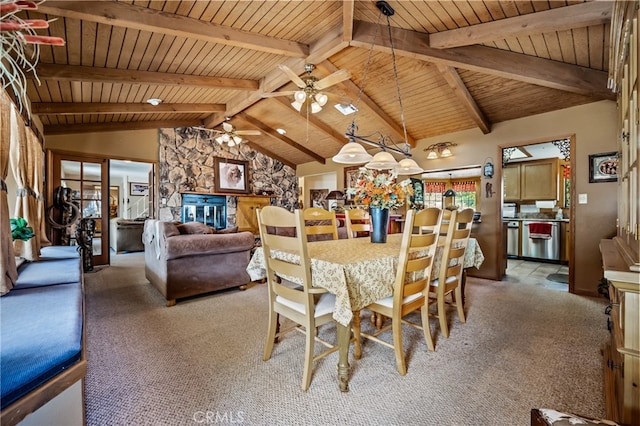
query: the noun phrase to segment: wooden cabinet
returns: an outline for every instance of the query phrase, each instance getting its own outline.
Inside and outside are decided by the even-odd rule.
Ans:
[[[547,200],[558,200],[558,187],[559,177],[558,158],[538,160],[523,162],[506,166],[503,170],[504,188],[504,195],[505,201],[524,201]]]
[[[239,196],[237,201],[236,218],[236,222],[239,231],[249,231],[256,235],[260,234],[259,233],[256,210],[270,205],[271,197],[261,196]]]
[[[558,200],[558,159],[548,159],[537,161],[525,162],[520,165],[521,196],[521,200],[525,201],[542,200]]]
[[[605,405],[609,419],[625,424],[638,424],[640,417],[640,243],[640,199],[638,195],[640,186],[640,174],[638,168],[640,161],[640,120],[638,67],[640,60],[639,26],[640,16],[640,1],[617,1],[614,6],[611,24],[611,34],[616,35],[611,39],[609,74],[610,85],[617,94],[618,116],[618,199],[617,236],[610,240],[602,240],[600,246],[603,259],[604,277],[610,282],[611,316],[611,342],[605,349],[604,375],[605,379]]]
[[[520,164],[513,164],[506,166],[503,170],[504,192],[504,201],[520,201]]]
[[[609,291],[611,303],[609,326],[611,333],[611,340],[605,347],[604,354],[605,398],[607,413],[607,418],[623,424],[632,424],[640,418],[640,273],[629,267],[624,241],[619,236],[612,239],[600,241],[600,249],[603,260],[604,277],[610,282]]]

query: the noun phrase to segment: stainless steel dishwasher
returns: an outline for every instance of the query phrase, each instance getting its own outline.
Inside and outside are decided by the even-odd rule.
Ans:
[[[560,260],[560,222],[538,220],[522,221],[522,239],[521,256],[524,257],[558,261]],[[530,238],[530,229],[529,225],[533,223],[542,223],[551,225],[550,234],[550,238]]]
[[[519,256],[519,252],[518,248],[519,244],[519,235],[520,221],[507,221],[507,256],[515,257]]]

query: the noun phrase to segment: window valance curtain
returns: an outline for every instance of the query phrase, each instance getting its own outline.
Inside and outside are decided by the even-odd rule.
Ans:
[[[425,182],[425,192],[428,193],[444,193],[446,189],[446,184],[443,182]]]
[[[456,192],[476,192],[476,182],[474,181],[455,181],[453,182],[452,183],[452,189]]]

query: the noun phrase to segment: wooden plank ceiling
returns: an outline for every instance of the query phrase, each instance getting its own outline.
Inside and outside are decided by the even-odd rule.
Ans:
[[[227,116],[238,130],[259,129],[262,135],[245,137],[252,146],[293,166],[332,157],[346,141],[344,134],[355,115],[344,116],[332,106],[337,103],[353,103],[359,110],[355,117],[361,134],[380,131],[402,141],[402,121],[393,71],[386,19],[372,1],[47,1],[28,18],[59,18],[51,23],[49,35],[65,38],[66,47],[42,46],[38,74],[42,84],[29,84],[28,93],[35,112],[44,124],[45,135],[162,127],[201,126],[218,129]],[[410,141],[477,127],[486,134],[498,122],[614,97],[607,87],[610,19],[613,2],[551,1],[389,1],[396,14],[390,18],[404,117]],[[328,88],[329,101],[321,112],[308,116],[292,109],[290,96],[263,98],[261,94],[296,88],[277,66],[283,63],[302,76],[305,62],[317,65],[312,75],[321,78],[341,69],[350,71],[351,78]],[[150,98],[160,98],[164,102],[155,108],[145,102]],[[365,64],[369,64],[361,96]],[[285,136],[275,132],[279,127],[287,130]]]

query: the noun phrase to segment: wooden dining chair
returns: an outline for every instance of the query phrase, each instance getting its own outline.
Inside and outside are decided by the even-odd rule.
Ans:
[[[422,330],[429,350],[434,350],[433,341],[430,330],[426,296],[428,290],[432,267],[439,236],[439,232],[423,233],[412,233],[414,227],[433,226],[437,229],[441,220],[441,210],[437,208],[428,208],[418,212],[410,209],[407,214],[394,286],[393,295],[377,301],[365,308],[391,319],[391,323],[371,334],[361,332],[360,328],[354,327],[354,333],[357,341],[362,337],[377,342],[394,349],[397,367],[400,374],[405,375],[407,371],[402,340],[402,324],[406,324]],[[421,325],[407,321],[403,317],[417,310],[421,311]],[[390,329],[392,330],[392,343],[382,340],[379,336]]]
[[[312,287],[311,267],[307,249],[307,240],[302,211],[297,209],[293,214],[284,208],[273,206],[267,206],[256,211],[267,272],[267,277],[269,300],[269,313],[268,328],[263,357],[264,361],[270,360],[275,341],[291,330],[297,330],[305,333],[305,357],[302,384],[302,389],[306,391],[311,385],[313,362],[339,349],[338,347],[320,339],[316,335],[317,327],[333,321],[333,313],[335,302],[335,296],[324,289]],[[296,324],[292,327],[278,331],[278,315],[288,318]],[[314,344],[316,340],[329,348],[318,355],[314,355]],[[278,233],[277,228],[295,229],[295,236],[290,232]],[[276,233],[269,233],[267,228],[276,229]]]
[[[303,210],[303,217],[308,240],[338,240],[337,221],[335,211],[330,211],[320,208],[308,208]]]
[[[461,211],[456,210],[452,212],[443,247],[442,258],[440,264],[438,277],[431,281],[429,288],[429,307],[435,306],[435,311],[430,310],[430,315],[439,319],[440,329],[443,336],[449,337],[449,330],[446,309],[448,305],[457,307],[458,316],[461,322],[466,322],[462,289],[462,280],[464,259],[471,231],[471,226],[473,219],[474,209],[468,208]]]
[[[355,238],[362,235],[362,233],[367,233],[367,234],[371,231],[370,218],[368,211],[358,208],[353,209],[349,209],[345,210],[345,219],[348,237],[349,238]]]

